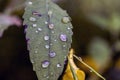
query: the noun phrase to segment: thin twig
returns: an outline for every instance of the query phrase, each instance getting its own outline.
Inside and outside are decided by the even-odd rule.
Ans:
[[[80,58],[75,55],[73,55],[74,57],[84,65],[87,67],[98,76],[102,79],[105,80],[107,80],[102,76],[96,71],[91,67],[84,62],[83,62],[81,58]]]

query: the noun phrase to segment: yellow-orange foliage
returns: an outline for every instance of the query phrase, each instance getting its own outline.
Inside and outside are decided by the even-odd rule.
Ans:
[[[77,80],[85,80],[85,73],[76,66],[73,60],[73,50],[72,48],[68,57],[68,62],[67,67],[64,74],[63,79],[64,80],[74,80],[73,74],[71,70],[71,66],[72,67],[74,71],[77,78]]]

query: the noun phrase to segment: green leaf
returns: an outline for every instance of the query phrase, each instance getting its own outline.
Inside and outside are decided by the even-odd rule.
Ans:
[[[33,65],[33,68],[37,75],[39,80],[57,80],[60,75],[62,74],[64,66],[64,62],[71,46],[72,39],[72,25],[70,22],[70,18],[67,13],[50,0],[29,0],[26,2],[27,6],[25,9],[25,12],[23,17],[24,19],[24,25],[27,26],[28,26],[26,30],[26,37],[29,41],[28,42],[28,49],[30,52],[30,58]]]

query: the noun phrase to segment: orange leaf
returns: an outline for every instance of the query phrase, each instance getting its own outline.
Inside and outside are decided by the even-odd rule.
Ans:
[[[63,80],[75,80],[73,74],[72,70],[73,70],[75,74],[75,75],[77,78],[77,80],[85,80],[85,73],[76,66],[73,60],[73,50],[72,48],[68,57],[68,62],[66,70],[63,77]],[[72,66],[72,69],[71,68]]]

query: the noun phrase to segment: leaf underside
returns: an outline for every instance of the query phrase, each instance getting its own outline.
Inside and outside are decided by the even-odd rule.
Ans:
[[[39,80],[57,80],[63,71],[64,66],[66,58],[67,55],[71,46],[72,39],[72,25],[69,21],[69,17],[67,13],[50,0],[27,0],[26,5],[27,3],[26,9],[25,7],[25,12],[23,16],[24,20],[24,25],[28,27],[25,29],[26,33],[26,38],[28,42],[28,49],[30,53],[30,56],[31,62],[33,65],[33,70],[37,72],[36,73],[38,77]]]

